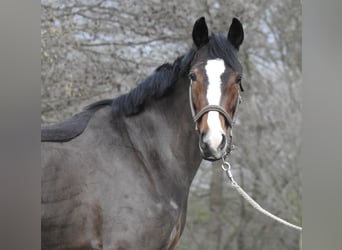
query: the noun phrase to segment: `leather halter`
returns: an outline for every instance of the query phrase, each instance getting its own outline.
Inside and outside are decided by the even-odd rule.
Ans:
[[[192,116],[194,121],[196,125],[195,125],[196,130],[198,130],[197,122],[202,116],[210,111],[216,111],[220,113],[225,119],[232,131],[232,128],[235,121],[226,111],[225,109],[218,105],[208,105],[203,108],[196,114],[194,108],[192,98],[192,86],[193,82],[190,78],[189,93],[189,99]],[[239,91],[238,94],[238,99],[235,111],[235,115],[237,112],[239,103],[241,102],[241,97]],[[236,116],[237,115],[233,116],[236,117]]]

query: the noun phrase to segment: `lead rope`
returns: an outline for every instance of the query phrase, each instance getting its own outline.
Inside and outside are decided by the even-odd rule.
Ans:
[[[231,172],[231,166],[227,159],[230,156],[231,152],[234,148],[234,146],[232,142],[232,127],[230,130],[229,138],[230,136],[229,146],[227,149],[227,153],[223,156],[222,160],[223,162],[221,167],[225,172],[232,185],[233,188],[237,190],[237,191],[250,205],[263,214],[289,227],[297,230],[301,232],[302,231],[302,227],[293,224],[288,222],[285,220],[269,212],[263,208],[252,198],[245,192],[239,184],[235,181]],[[233,125],[235,122],[235,120],[237,116],[236,114],[238,110],[238,107],[241,102],[241,97],[239,93],[238,101],[233,119]]]
[[[226,159],[230,152],[228,152],[228,154],[222,158],[223,163],[222,164],[222,168],[225,172],[228,178],[231,182],[233,188],[235,188],[240,195],[250,204],[256,209],[260,212],[269,217],[289,227],[297,230],[301,232],[302,231],[302,227],[293,224],[288,222],[285,220],[269,212],[263,208],[244,191],[234,179],[232,174],[231,171],[231,166],[229,162]]]
[[[197,130],[197,122],[198,118],[202,116],[204,112],[205,113],[211,110],[217,111],[224,115],[229,123],[231,127],[229,131],[229,140],[227,149],[227,153],[223,156],[222,160],[223,162],[221,167],[225,172],[232,185],[244,199],[256,209],[260,212],[269,217],[287,226],[295,229],[301,232],[303,228],[293,224],[292,224],[284,220],[279,217],[274,215],[263,208],[246,193],[238,184],[234,179],[231,171],[231,167],[230,163],[226,160],[229,156],[231,152],[234,148],[232,141],[232,129],[236,119],[237,115],[238,107],[241,102],[241,96],[238,92],[238,99],[235,112],[233,119],[230,119],[229,115],[225,115],[227,112],[222,112],[222,108],[217,108],[220,106],[216,106],[213,108],[209,106],[205,107],[206,110],[200,111],[200,115],[196,114],[193,106],[191,89],[193,83],[190,79],[189,92],[189,99],[192,116],[194,120],[196,125],[195,129]]]

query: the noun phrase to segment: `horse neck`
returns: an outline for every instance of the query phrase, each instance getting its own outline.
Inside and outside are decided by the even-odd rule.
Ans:
[[[171,137],[170,144],[174,154],[175,160],[175,164],[184,164],[183,168],[187,170],[191,181],[196,173],[202,158],[200,154],[198,143],[199,138],[195,128],[195,124],[192,118],[189,99],[189,80],[187,79],[181,79],[177,82],[174,90],[170,96],[165,100],[165,104],[160,106],[161,111],[161,115],[165,116],[167,121],[168,127],[171,132]]]
[[[145,160],[154,164],[158,164],[159,167],[163,168],[161,172],[175,178],[180,178],[184,179],[189,187],[198,169],[201,159],[198,143],[198,137],[191,114],[188,97],[188,91],[189,83],[187,79],[181,78],[176,82],[171,93],[157,100],[150,100],[145,110],[135,118],[135,125],[131,127],[130,132],[136,135],[136,146],[146,159]],[[142,135],[144,139],[141,140]]]

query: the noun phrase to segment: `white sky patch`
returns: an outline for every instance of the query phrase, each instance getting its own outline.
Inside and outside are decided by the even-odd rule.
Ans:
[[[221,83],[222,85],[221,76],[225,70],[225,65],[223,59],[217,59],[213,60],[208,60],[205,68],[208,79],[207,98],[209,105],[219,105],[221,97]],[[209,129],[207,141],[208,140],[213,149],[217,149],[220,144],[222,140],[222,136],[223,130],[220,122],[219,115],[218,111],[209,111],[208,114],[208,121],[207,119]]]
[[[178,206],[175,201],[171,199],[170,202],[171,207],[176,210],[178,209]]]

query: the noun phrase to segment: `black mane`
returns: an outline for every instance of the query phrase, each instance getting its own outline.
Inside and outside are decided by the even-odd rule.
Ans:
[[[238,52],[234,47],[228,40],[227,37],[224,36],[220,34],[212,34],[212,35],[209,40],[208,47],[208,54],[209,58],[213,59],[216,58],[220,58],[235,71],[242,73],[242,66],[238,59]]]
[[[175,60],[173,64],[167,63],[160,66],[149,76],[144,80],[135,88],[128,93],[122,95],[113,100],[112,105],[113,113],[122,113],[127,116],[136,114],[140,112],[143,107],[146,100],[150,98],[160,98],[166,95],[172,88],[174,84],[178,78],[184,76],[189,70],[191,61],[196,50],[191,49],[187,54],[179,57]]]
[[[166,95],[171,91],[174,84],[180,77],[184,77],[189,71],[191,62],[197,50],[192,47],[188,53],[177,58],[173,64],[167,63],[160,66],[149,76],[144,80],[138,84],[138,86],[129,92],[114,99],[107,99],[96,102],[85,107],[83,111],[75,115],[69,119],[61,123],[42,127],[41,141],[59,141],[61,142],[70,140],[78,136],[83,132],[94,113],[102,107],[111,105],[113,114],[123,114],[127,116],[138,114],[143,108],[145,102],[150,98],[160,98]],[[208,58],[220,58],[235,71],[242,72],[242,67],[237,57],[237,51],[230,43],[227,38],[221,35],[211,34],[208,45]]]

